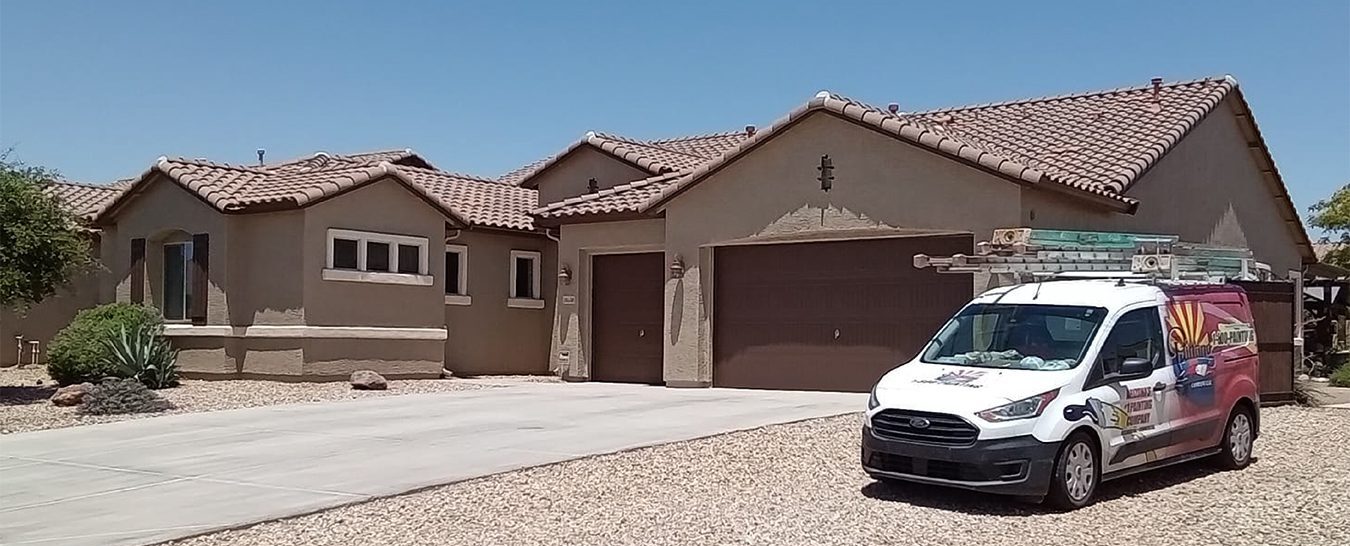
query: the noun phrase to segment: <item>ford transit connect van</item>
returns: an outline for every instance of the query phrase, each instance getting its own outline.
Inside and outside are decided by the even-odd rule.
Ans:
[[[1052,281],[997,288],[981,294],[959,311],[913,360],[883,375],[871,393],[862,434],[862,466],[869,475],[883,481],[921,482],[1039,499],[1070,510],[1089,504],[1102,481],[1166,465],[1209,456],[1230,470],[1248,466],[1259,430],[1258,357],[1253,319],[1245,292],[1239,286],[1218,283],[1140,282],[1101,279]]]

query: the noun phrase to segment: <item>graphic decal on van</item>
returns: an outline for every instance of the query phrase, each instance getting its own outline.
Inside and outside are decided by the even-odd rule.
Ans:
[[[1172,364],[1177,381],[1177,392],[1193,403],[1208,405],[1215,401],[1215,375],[1223,366],[1221,353],[1230,349],[1255,350],[1255,332],[1252,326],[1233,317],[1216,306],[1194,301],[1172,302],[1168,307],[1167,321],[1169,342],[1173,353]]]
[[[1099,427],[1106,428],[1124,429],[1130,425],[1129,414],[1122,408],[1095,398],[1088,398],[1085,404],[1075,404],[1065,406],[1063,412],[1065,419],[1071,422],[1075,422],[1084,418],[1088,418]]]
[[[913,381],[914,383],[933,384],[939,384],[968,387],[973,388],[979,388],[983,386],[973,383],[987,372],[972,370],[957,370],[944,373],[932,379],[917,379]]]

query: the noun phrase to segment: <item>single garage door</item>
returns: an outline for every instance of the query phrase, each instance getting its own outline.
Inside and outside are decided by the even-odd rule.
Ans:
[[[591,355],[591,380],[600,381],[660,384],[663,380],[663,350],[661,342],[663,325],[664,273],[662,252],[636,254],[597,255],[593,259],[592,307],[591,328],[593,339]]]
[[[915,269],[911,263],[913,254],[947,255],[972,252],[972,235],[944,235],[827,242],[729,246],[715,249],[713,384],[724,387],[867,392],[885,371],[912,358],[947,319],[973,296],[972,276],[960,274],[937,274],[931,269]]]

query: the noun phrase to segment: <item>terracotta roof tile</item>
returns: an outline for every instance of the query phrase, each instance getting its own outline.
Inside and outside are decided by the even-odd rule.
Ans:
[[[725,151],[750,137],[746,132],[721,133],[656,140],[642,140],[598,132],[588,132],[584,137],[556,155],[529,164],[500,176],[497,181],[508,184],[519,185],[551,166],[564,156],[582,146],[589,146],[654,175],[694,168],[721,155]]]
[[[631,212],[638,212],[646,201],[656,195],[673,181],[687,174],[688,170],[663,174],[571,198],[536,209],[530,213],[542,218],[555,219],[581,215]]]
[[[470,225],[525,230],[533,230],[533,219],[529,214],[530,209],[537,205],[537,192],[531,189],[502,184],[494,180],[436,170],[404,166],[400,166],[396,169],[404,174],[465,217]]]
[[[129,181],[120,181],[107,185],[89,184],[59,181],[54,181],[43,188],[46,193],[56,196],[64,208],[71,213],[89,220],[100,208],[120,194],[125,188]]]

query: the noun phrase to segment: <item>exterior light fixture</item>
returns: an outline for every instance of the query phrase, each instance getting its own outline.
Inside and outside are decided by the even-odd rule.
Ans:
[[[593,178],[589,178],[587,189],[588,193],[598,193],[599,189],[597,179]]]
[[[832,160],[828,154],[820,156],[820,165],[818,168],[819,174],[818,179],[820,182],[822,191],[829,192],[832,187],[832,183],[834,179],[833,169],[834,169]]]
[[[558,273],[558,279],[565,285],[570,285],[572,280],[572,273],[570,267],[564,263],[561,267]]]
[[[670,265],[670,273],[672,279],[679,279],[683,277],[685,270],[685,266],[681,256],[677,254],[673,259]]]

